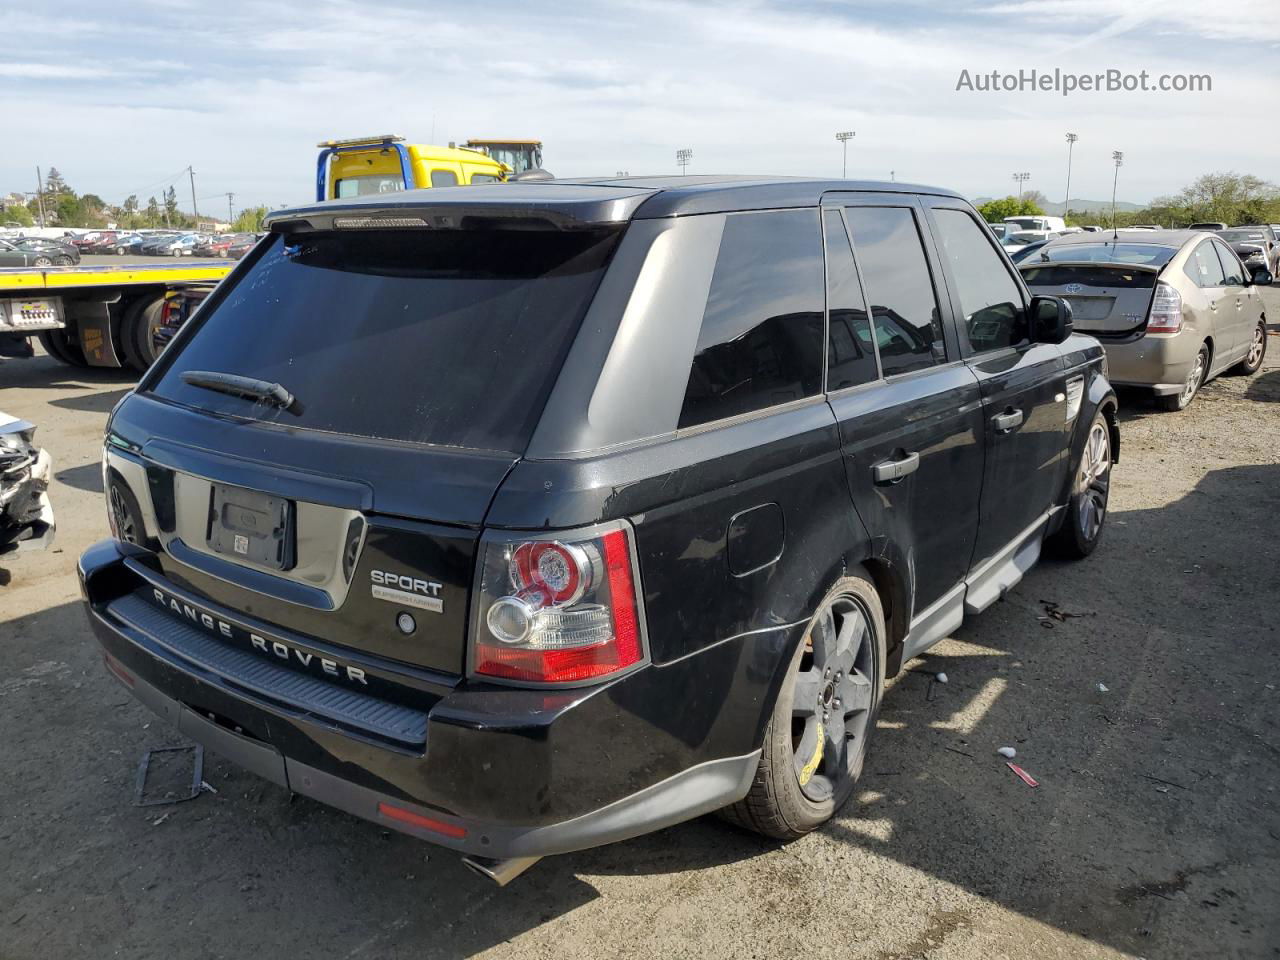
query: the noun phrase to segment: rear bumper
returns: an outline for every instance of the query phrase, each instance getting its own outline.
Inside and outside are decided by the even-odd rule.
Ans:
[[[151,618],[130,615],[140,601],[121,603],[140,594],[137,579],[115,543],[105,542],[89,549],[79,563],[89,622],[103,650],[106,669],[144,704],[203,746],[279,785],[355,815],[457,851],[494,858],[533,857],[578,850],[647,833],[726,806],[747,794],[760,751],[747,749],[729,755],[711,748],[712,739],[690,747],[689,738],[642,714],[657,668],[649,667],[602,687],[566,692],[457,687],[420,711],[388,702],[374,713],[386,729],[357,729],[359,697],[348,694],[329,712],[297,687],[270,689],[271,677],[249,674],[218,652],[216,634],[205,638],[204,648],[179,643],[183,622],[173,617],[174,633],[158,637],[165,614],[157,608]],[[674,673],[656,680],[683,683],[684,675]]]
[[[1171,335],[1146,335],[1126,343],[1109,343],[1102,341],[1107,356],[1110,383],[1117,386],[1131,386],[1149,389],[1158,395],[1178,394],[1183,389],[1202,340],[1189,330]]]

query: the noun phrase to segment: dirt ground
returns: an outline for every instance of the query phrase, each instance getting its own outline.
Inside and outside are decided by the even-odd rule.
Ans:
[[[1085,563],[1042,563],[1011,595],[912,666],[891,688],[857,798],[827,828],[789,846],[765,842],[708,818],[622,844],[546,860],[503,891],[469,874],[454,855],[298,798],[208,755],[203,778],[218,791],[172,806],[134,807],[135,773],[144,750],[184,742],[106,675],[80,608],[73,562],[82,549],[107,533],[100,492],[99,445],[105,415],[132,384],[126,376],[71,370],[46,358],[0,365],[0,410],[35,421],[56,462],[57,541],[52,551],[0,559],[0,960],[91,958],[334,957],[668,957],[943,958],[1280,957],[1280,762],[1280,634],[1280,335],[1261,374],[1219,379],[1183,414],[1157,413],[1141,395],[1124,394],[1122,459],[1115,472],[1108,530],[1096,554]],[[1039,788],[1017,780],[994,750],[1011,745]],[[1269,316],[1280,320],[1280,291],[1269,290]],[[1049,602],[1074,616],[1044,620]]]

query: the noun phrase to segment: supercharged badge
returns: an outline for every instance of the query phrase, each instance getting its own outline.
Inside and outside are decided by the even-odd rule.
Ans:
[[[443,588],[441,583],[394,572],[374,569],[370,574],[372,596],[377,599],[438,613],[443,613],[443,601],[440,595]]]

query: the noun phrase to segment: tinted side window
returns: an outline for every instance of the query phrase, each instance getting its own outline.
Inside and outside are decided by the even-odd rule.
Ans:
[[[431,183],[432,187],[441,187],[456,186],[458,183],[457,175],[452,171],[446,170],[431,170]]]
[[[946,358],[942,324],[920,235],[911,209],[900,207],[848,207],[847,213],[872,315],[883,376],[890,376],[944,362]]]
[[[1243,285],[1245,281],[1243,266],[1234,252],[1219,242],[1210,241],[1211,245],[1216,249],[1221,263],[1225,285]]]
[[[1221,264],[1213,251],[1211,241],[1206,240],[1200,243],[1194,250],[1183,270],[1199,287],[1215,287],[1224,285],[1224,276]]]
[[[813,209],[734,214],[727,216],[678,426],[692,426],[811,396],[820,392],[823,348],[823,260],[817,208]]]
[[[869,320],[846,229],[840,211],[828,208],[824,213],[824,231],[827,265],[827,297],[829,332],[827,389],[837,390],[877,380],[879,374]]]
[[[960,210],[936,208],[933,213],[939,229],[939,240],[955,281],[963,318],[963,329],[973,349],[978,352],[1011,346],[1026,341],[1027,335],[1022,294],[981,227],[970,214]]]

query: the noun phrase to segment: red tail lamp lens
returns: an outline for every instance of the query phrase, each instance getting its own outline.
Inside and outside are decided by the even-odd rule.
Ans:
[[[593,537],[491,544],[487,549],[482,579],[481,621],[476,628],[475,673],[509,680],[542,683],[580,682],[604,677],[639,663],[644,657],[638,597],[634,575],[634,547],[628,528],[618,528]]]

